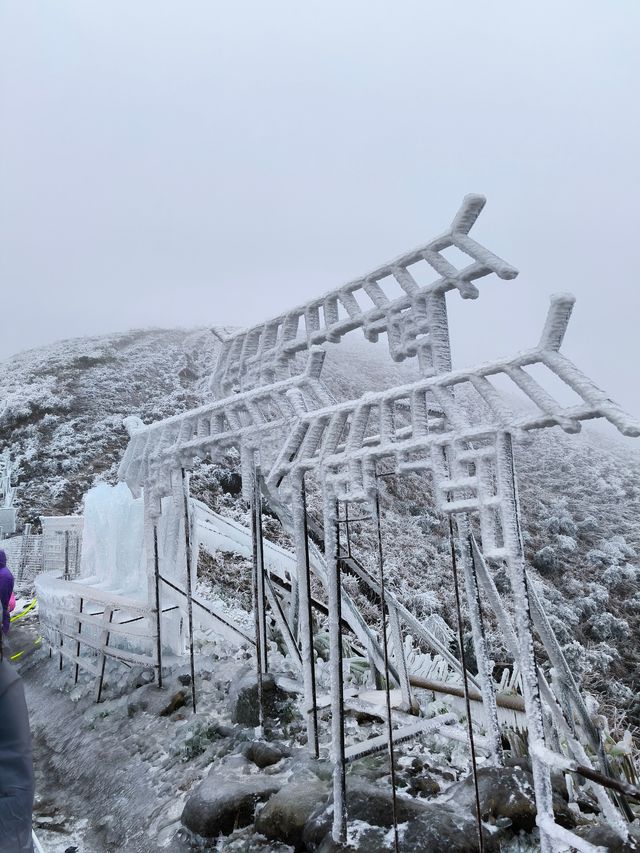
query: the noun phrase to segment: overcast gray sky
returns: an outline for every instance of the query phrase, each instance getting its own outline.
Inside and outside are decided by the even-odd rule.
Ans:
[[[640,4],[635,0],[553,0],[450,3],[362,0],[220,2],[195,0],[0,0],[0,357],[62,338],[153,325],[249,324],[332,287],[435,235],[449,223],[465,192],[486,193],[489,201],[472,234],[522,270],[516,281],[483,280],[476,303],[451,297],[456,363],[462,365],[529,346],[538,338],[550,292],[570,290],[579,298],[564,350],[626,407],[640,416],[640,391],[636,377],[640,352],[638,199],[640,170],[639,69]]]

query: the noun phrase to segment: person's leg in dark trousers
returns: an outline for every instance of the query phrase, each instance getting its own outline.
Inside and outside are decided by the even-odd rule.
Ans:
[[[27,707],[22,681],[11,664],[6,659],[0,662],[0,853],[33,853],[32,834],[32,813],[34,793],[34,777],[32,759],[32,746]]]

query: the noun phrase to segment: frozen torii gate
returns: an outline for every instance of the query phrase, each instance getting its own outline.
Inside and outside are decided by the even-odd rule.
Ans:
[[[393,746],[412,732],[394,727],[388,691],[391,683],[399,685],[407,707],[418,711],[403,651],[403,628],[426,643],[461,673],[466,697],[473,685],[481,690],[487,724],[486,748],[494,765],[503,761],[492,666],[486,652],[480,594],[499,624],[504,643],[521,674],[542,851],[598,849],[554,822],[550,766],[573,773],[596,794],[604,820],[624,839],[629,812],[621,780],[612,780],[598,733],[530,581],[524,561],[513,442],[532,430],[558,426],[570,433],[579,431],[583,420],[604,417],[626,436],[640,436],[640,424],[629,417],[559,351],[575,300],[570,294],[554,295],[539,342],[519,355],[468,369],[452,369],[446,295],[455,290],[465,300],[479,297],[476,281],[493,273],[503,279],[515,279],[517,270],[471,238],[469,232],[486,202],[482,196],[468,195],[447,232],[366,275],[271,320],[225,339],[211,383],[216,402],[148,426],[129,422],[130,440],[119,474],[135,493],[144,492],[149,604],[157,616],[158,662],[161,674],[161,570],[163,561],[184,553],[186,591],[183,606],[191,626],[191,593],[194,577],[187,472],[197,458],[223,459],[232,447],[241,453],[243,494],[253,509],[255,641],[259,683],[266,666],[267,607],[302,677],[309,749],[318,750],[315,668],[310,572],[326,586],[331,663],[332,757],[334,764],[334,840],[346,840],[345,761],[365,751],[345,746],[342,633],[348,627],[385,681],[387,691],[388,747],[393,769]],[[379,573],[374,578],[340,544],[340,502],[363,504],[380,530],[378,477],[424,471],[430,478],[437,508],[449,522],[456,597],[460,578],[470,618],[478,675],[468,674],[462,642],[459,660],[385,589],[382,540],[379,536]],[[417,381],[337,404],[321,380],[325,346],[357,328],[373,343],[385,332],[393,361],[416,357],[420,369]],[[265,495],[295,539],[297,573],[280,586],[264,570],[260,509]],[[377,632],[366,623],[340,583],[343,571],[354,572],[379,600],[384,630]],[[580,398],[576,405],[562,405],[527,368],[543,366]],[[310,471],[323,492],[322,526],[306,513],[305,477]],[[507,567],[515,603],[513,619],[496,588],[491,567],[497,561]],[[531,401],[531,410],[513,412],[509,398],[491,380],[504,376]],[[544,645],[554,673],[551,684],[534,658],[533,630]],[[457,270],[441,253],[452,245],[469,257],[469,265]],[[158,532],[161,519],[169,541],[168,553],[159,553]],[[324,558],[309,539],[310,529],[324,540]],[[412,733],[435,729],[433,720],[414,724]],[[435,720],[442,730],[454,719],[451,714]],[[469,718],[467,731],[474,756],[474,734]],[[430,270],[430,284],[418,284]]]

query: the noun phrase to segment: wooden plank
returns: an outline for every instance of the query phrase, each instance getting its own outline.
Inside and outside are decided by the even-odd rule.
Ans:
[[[63,647],[57,648],[57,652],[74,664],[76,666],[85,669],[92,674],[96,676],[98,675],[98,671],[97,667],[90,663],[85,659],[76,655],[73,653],[68,651]]]
[[[393,744],[400,744],[417,736],[431,733],[440,734],[440,730],[445,726],[455,722],[458,718],[453,714],[444,714],[393,730]],[[345,760],[350,761],[382,751],[388,746],[388,734],[381,735],[348,747],[345,751]]]
[[[139,663],[146,665],[150,659],[149,655],[135,653],[108,645],[101,644],[99,641],[89,639],[86,634],[82,635],[68,631],[61,630],[59,626],[48,623],[42,623],[63,637],[72,641],[80,642],[85,645],[102,654],[105,649],[108,655],[117,659],[133,663]],[[153,640],[153,637],[148,638]]]

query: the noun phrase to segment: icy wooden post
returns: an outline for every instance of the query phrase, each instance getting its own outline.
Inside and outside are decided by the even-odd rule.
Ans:
[[[507,432],[499,432],[496,436],[497,481],[498,491],[503,497],[500,506],[506,560],[514,596],[516,628],[523,693],[527,710],[528,732],[537,811],[537,823],[540,828],[542,853],[553,853],[555,847],[546,830],[546,826],[554,823],[552,788],[549,767],[536,755],[536,747],[545,745],[542,708],[531,627],[531,614],[521,534],[519,503],[513,457],[512,436]]]
[[[331,679],[332,748],[333,772],[333,788],[334,802],[332,835],[334,842],[345,843],[347,830],[346,815],[345,742],[344,723],[343,657],[341,627],[341,597],[340,566],[338,556],[336,501],[329,492],[329,488],[325,482],[323,486],[324,510],[323,517],[326,561],[328,584],[329,634]]]
[[[313,636],[313,626],[311,602],[309,552],[306,513],[306,495],[304,481],[304,473],[299,473],[292,483],[292,512],[297,574],[297,582],[299,605],[299,614],[298,618],[302,653],[304,694],[304,710],[307,732],[307,746],[317,758],[319,754],[317,719],[317,704]]]

